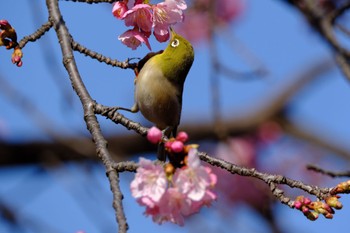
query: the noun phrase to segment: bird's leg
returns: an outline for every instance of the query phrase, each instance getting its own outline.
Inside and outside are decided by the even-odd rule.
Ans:
[[[163,142],[160,142],[158,145],[157,156],[158,160],[165,162],[166,160],[166,153],[165,146]],[[174,127],[170,126],[169,126],[162,130],[163,137],[164,136],[168,137],[166,138],[169,139],[170,139],[171,134],[174,132]]]
[[[121,107],[115,107],[115,111],[121,110],[130,112],[134,113],[136,112],[132,110],[134,109],[132,109]]]
[[[157,159],[163,162],[167,161],[166,160],[166,155],[165,146],[163,142],[161,142],[158,144],[157,153]]]
[[[132,108],[126,108],[117,106],[115,107],[110,107],[108,108],[108,112],[113,112],[113,113],[118,111],[121,110],[130,112],[135,113],[139,111],[138,107],[135,103],[133,107],[132,105]]]

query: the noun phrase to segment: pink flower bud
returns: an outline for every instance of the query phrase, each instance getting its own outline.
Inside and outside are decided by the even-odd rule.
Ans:
[[[23,63],[20,56],[13,56],[11,59],[13,64],[15,64],[19,67],[21,67]]]
[[[162,131],[157,128],[158,127],[151,127],[148,131],[147,135],[147,139],[152,143],[155,144],[159,143],[162,139]]]
[[[18,56],[14,56],[12,59],[12,60],[13,63],[17,63],[22,59]]]
[[[183,142],[183,143],[187,141],[188,139],[188,134],[186,132],[182,131],[178,133],[176,137],[176,140]]]
[[[10,27],[11,26],[7,20],[0,20],[0,28],[3,29],[7,27]]]
[[[296,201],[294,202],[294,206],[296,209],[300,209],[302,207],[302,203],[300,201]]]
[[[183,142],[179,141],[174,141],[171,145],[171,150],[176,153],[179,153],[183,151],[184,146]]]
[[[305,205],[309,205],[311,202],[311,200],[309,198],[305,197],[303,202]]]
[[[167,141],[165,144],[165,148],[169,150],[171,150],[171,148],[173,141]]]

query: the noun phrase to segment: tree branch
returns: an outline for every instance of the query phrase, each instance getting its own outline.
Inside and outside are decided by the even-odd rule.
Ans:
[[[316,7],[307,1],[302,2],[298,0],[288,0],[288,2],[302,12],[307,19],[309,23],[319,34],[327,43],[331,47],[335,54],[336,60],[340,68],[343,72],[348,81],[350,81],[350,72],[349,74],[350,66],[350,51],[341,45],[334,33],[333,27],[336,20],[350,8],[350,3],[348,2],[341,6],[337,8],[334,5],[334,8],[328,12],[323,13],[319,7]]]
[[[327,175],[333,178],[338,177],[350,177],[350,171],[337,172],[333,171],[326,170],[315,165],[311,164],[309,164],[308,166],[307,164],[307,169],[325,175]]]
[[[57,0],[48,0],[46,1],[49,14],[49,20],[53,23],[61,48],[63,59],[63,63],[68,73],[72,85],[82,104],[84,112],[84,118],[88,129],[96,146],[96,151],[98,156],[102,161],[105,167],[108,178],[110,183],[110,187],[113,194],[113,207],[115,208],[116,216],[120,233],[123,233],[127,231],[128,227],[122,205],[122,195],[119,188],[119,179],[117,171],[112,167],[113,161],[107,149],[107,142],[103,136],[97,119],[94,112],[95,103],[88,92],[81,78],[76,64],[71,45],[72,43],[72,37],[69,32],[61,15]]]
[[[125,60],[127,61],[121,62],[117,60],[113,59],[112,59],[103,55],[93,51],[83,46],[77,42],[73,40],[72,41],[72,46],[73,50],[77,51],[83,54],[99,61],[100,62],[116,67],[119,67],[125,69],[129,68],[130,69],[134,69],[137,67],[137,63],[129,63],[130,61],[130,59]]]
[[[19,43],[18,42],[20,48],[22,49],[29,41],[34,42],[42,37],[46,32],[50,30],[53,25],[51,21],[49,21],[44,24],[32,34],[24,37]]]
[[[241,176],[245,176],[252,177],[259,179],[268,184],[273,195],[284,204],[288,205],[289,207],[293,208],[294,201],[287,197],[283,195],[284,191],[278,188],[277,189],[277,185],[286,185],[292,188],[297,188],[317,197],[323,199],[329,195],[331,188],[320,188],[316,186],[304,184],[303,182],[295,180],[279,175],[274,175],[257,171],[255,168],[247,168],[236,165],[217,158],[212,157],[207,154],[203,152],[199,152],[200,159],[212,165],[223,169],[233,174],[237,174]]]

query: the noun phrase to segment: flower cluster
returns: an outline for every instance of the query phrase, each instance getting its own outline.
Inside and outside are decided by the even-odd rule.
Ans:
[[[11,62],[15,64],[19,67],[21,67],[23,63],[22,62],[21,58],[23,57],[23,54],[17,43],[17,35],[15,29],[11,26],[7,20],[0,20],[0,46],[5,46],[7,50],[8,49],[14,49],[11,60],[13,61]]]
[[[170,35],[169,30],[170,26],[183,21],[184,17],[183,12],[187,7],[185,0],[166,0],[163,2],[153,5],[149,4],[149,0],[125,0],[114,3],[112,11],[113,15],[118,19],[124,20],[126,26],[131,26],[134,28],[128,30],[117,38],[122,41],[122,43],[134,50],[143,43],[151,50],[151,48],[148,39],[153,31],[155,38],[160,42],[164,42],[168,40]]]
[[[198,212],[204,206],[210,206],[211,202],[216,199],[216,194],[212,191],[217,181],[216,175],[212,173],[211,169],[201,165],[196,146],[183,144],[188,138],[186,133],[183,132],[178,134],[177,139],[171,139],[166,147],[167,150],[171,150],[175,154],[186,154],[181,167],[175,166],[170,162],[163,166],[146,159],[140,157],[139,165],[135,177],[130,186],[132,194],[136,199],[139,204],[146,207],[145,214],[152,217],[154,222],[161,223],[169,221],[179,225],[184,225],[184,218]],[[152,128],[149,132],[149,138],[152,138],[157,128]]]
[[[324,215],[325,218],[332,219],[335,212],[334,209],[341,209],[342,205],[340,201],[338,199],[341,197],[337,195],[333,195],[335,196],[329,196],[325,198],[325,202],[319,201],[312,202],[309,198],[302,196],[298,196],[294,202],[294,207],[299,210],[303,212],[303,213],[308,219],[313,221],[317,219],[319,215],[320,214]]]

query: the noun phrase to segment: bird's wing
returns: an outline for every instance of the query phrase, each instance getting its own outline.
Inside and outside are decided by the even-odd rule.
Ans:
[[[147,61],[154,56],[159,54],[163,53],[163,50],[161,50],[157,52],[151,52],[149,53],[144,57],[137,63],[137,66],[134,71],[135,71],[136,77],[141,70]]]

